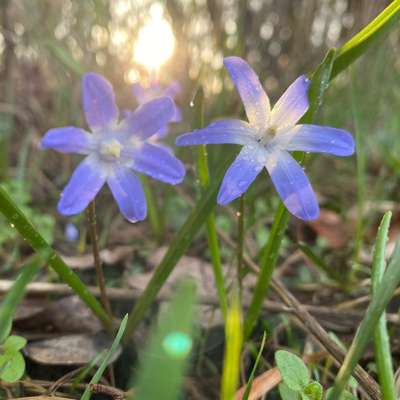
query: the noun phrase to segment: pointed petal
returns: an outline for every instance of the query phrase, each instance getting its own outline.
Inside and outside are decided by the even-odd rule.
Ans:
[[[127,220],[131,222],[136,222],[146,218],[147,211],[147,207],[145,194],[139,178],[131,171],[125,168],[119,168],[114,170],[114,173],[106,180],[114,197],[118,205],[120,211]]]
[[[238,57],[228,57],[224,59],[224,64],[227,69],[234,84],[241,98],[244,105],[249,122],[257,128],[260,129],[266,129],[270,115],[270,103],[268,97],[263,88],[256,74],[246,61]]]
[[[174,99],[181,91],[182,89],[180,83],[177,81],[173,81],[163,92],[163,96],[168,96]]]
[[[315,220],[319,215],[319,208],[317,200],[309,181],[302,168],[293,158],[288,152],[281,150],[275,150],[269,154],[266,166],[276,189],[280,197],[289,211],[298,218],[305,220]]]
[[[94,130],[105,127],[118,120],[118,109],[115,102],[115,97],[112,86],[105,78],[98,74],[91,72],[83,75],[82,82],[82,99],[83,107],[87,123]]]
[[[255,131],[248,123],[238,120],[222,120],[213,123],[202,129],[195,130],[192,132],[181,135],[176,139],[176,145],[181,146],[188,146],[202,144],[239,144],[243,145],[255,143],[254,135],[255,137]]]
[[[42,148],[50,148],[60,152],[67,153],[71,153],[88,154],[90,150],[90,146],[92,138],[90,134],[82,129],[71,126],[66,126],[68,127],[56,128],[48,130],[42,139],[40,144]]]
[[[310,84],[310,80],[307,79],[306,76],[302,75],[293,82],[280,98],[273,108],[271,115],[271,125],[278,128],[294,126],[305,113],[309,106],[308,95],[308,91]]]
[[[228,169],[225,175],[218,194],[217,203],[223,205],[228,203],[238,197],[247,190],[250,185],[255,179],[264,166],[266,161],[266,151],[260,146],[245,146]]]
[[[286,133],[278,134],[273,140],[288,151],[300,151],[326,153],[338,156],[349,156],[353,154],[355,149],[355,143],[351,134],[344,130],[324,126],[310,125],[297,125]]]
[[[58,209],[61,214],[68,215],[73,215],[82,212],[97,194],[105,182],[105,174],[97,160],[93,156],[88,156],[80,163],[73,173],[67,185],[62,192],[58,205]]]
[[[144,139],[149,137],[156,133],[167,125],[173,116],[175,108],[174,104],[171,98],[167,97],[160,97],[139,106],[135,111],[129,114],[125,121],[126,126],[130,133],[138,136]]]
[[[180,183],[183,179],[185,175],[185,170],[181,161],[179,160],[169,151],[160,146],[154,145],[147,143],[143,143],[141,147],[133,151],[126,151],[125,156],[131,157],[132,161],[131,167],[136,171],[150,176],[155,179],[174,185]]]

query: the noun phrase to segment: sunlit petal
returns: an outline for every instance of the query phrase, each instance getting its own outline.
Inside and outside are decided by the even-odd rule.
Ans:
[[[224,64],[227,69],[244,105],[249,122],[257,128],[260,129],[265,129],[268,123],[270,114],[270,105],[268,97],[261,84],[258,77],[249,64],[239,57],[228,57],[224,59]]]
[[[41,141],[41,148],[50,148],[60,152],[67,153],[71,153],[88,154],[90,150],[90,145],[92,141],[92,138],[90,134],[82,129],[71,126],[66,127],[58,128],[51,129],[46,133]]]

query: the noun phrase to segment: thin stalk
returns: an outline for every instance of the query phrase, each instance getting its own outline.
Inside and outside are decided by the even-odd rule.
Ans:
[[[378,375],[383,399],[388,400],[396,400],[396,392],[392,361],[392,356],[390,346],[390,340],[387,328],[385,312],[383,313],[376,327],[374,335],[374,345],[377,368]],[[391,212],[387,212],[384,216],[380,225],[374,250],[373,259],[371,294],[372,299],[376,295],[378,288],[382,281],[386,266],[385,259],[385,253],[391,217]]]
[[[244,239],[245,231],[244,226],[245,204],[245,194],[241,194],[239,202],[239,209],[237,214],[238,218],[238,228],[237,251],[237,278],[238,282],[239,292],[241,294],[242,285],[243,271],[243,259]]]
[[[215,215],[212,211],[206,220],[207,236],[209,250],[211,255],[214,277],[218,295],[220,307],[223,316],[226,317],[228,305],[223,272],[217,231],[215,217]],[[198,147],[197,166],[197,172],[201,188],[205,190],[209,187],[210,181],[207,151],[206,146],[202,145]],[[196,96],[195,109],[195,128],[200,128],[204,126],[203,93],[202,89],[199,90]]]
[[[91,239],[93,256],[97,279],[99,287],[100,293],[100,297],[101,301],[109,316],[112,320],[112,315],[111,306],[107,294],[104,274],[100,257],[99,251],[97,231],[97,227],[95,207],[95,199],[89,205],[87,211],[88,223]]]
[[[141,178],[146,198],[149,218],[152,229],[156,239],[160,242],[163,236],[164,230],[162,213],[159,212],[160,210],[157,204],[157,202],[147,177],[144,176]]]
[[[356,234],[354,250],[354,266],[351,274],[350,281],[354,281],[360,268],[359,263],[359,257],[362,246],[365,227],[364,220],[364,209],[366,189],[365,167],[366,163],[365,158],[365,149],[361,126],[361,117],[359,107],[357,88],[355,82],[355,77],[354,70],[352,70],[351,89],[351,97],[352,111],[354,124],[356,143],[356,158],[357,180],[357,213]]]

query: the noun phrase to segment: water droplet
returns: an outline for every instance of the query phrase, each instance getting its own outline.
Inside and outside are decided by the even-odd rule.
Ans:
[[[190,336],[183,332],[176,331],[170,333],[166,335],[162,343],[164,350],[171,356],[175,358],[184,358],[190,352],[192,345],[192,340]]]
[[[193,101],[189,101],[191,102],[189,103],[190,107],[194,107],[194,102]]]

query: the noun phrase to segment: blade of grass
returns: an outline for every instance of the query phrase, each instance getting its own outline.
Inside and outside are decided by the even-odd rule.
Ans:
[[[387,328],[385,315],[384,312],[380,318],[374,334],[374,345],[377,368],[378,375],[383,399],[388,400],[397,400],[392,361],[392,355],[390,347],[390,340]],[[371,295],[372,299],[376,296],[384,274],[386,265],[385,258],[385,253],[391,217],[391,212],[386,212],[379,227],[373,255]]]
[[[335,385],[329,400],[338,399],[345,388],[356,364],[360,359],[366,346],[373,337],[379,320],[392,297],[395,290],[400,282],[400,240],[398,240],[388,267],[376,291],[366,312],[366,314],[359,327],[356,335],[349,349],[342,365],[335,380]]]
[[[89,384],[86,388],[82,396],[81,395],[81,400],[90,400],[91,395],[90,385],[98,383],[101,378],[111,359],[117,350],[122,338],[124,332],[126,328],[128,318],[127,314],[123,319],[120,325],[119,329],[115,338],[109,350],[104,357],[98,369],[95,374],[92,378]]]
[[[49,252],[44,252],[36,255],[27,263],[22,267],[20,273],[13,284],[11,288],[7,293],[0,305],[0,344],[7,335],[9,327],[11,327],[12,319],[17,307],[22,300],[24,295],[26,286],[34,279],[42,265],[43,262],[48,258]]]
[[[146,176],[141,176],[141,179],[145,193],[148,211],[149,220],[154,234],[158,242],[161,242],[164,232],[164,228],[163,217],[157,204],[157,200],[154,195],[152,188],[149,181]]]
[[[175,400],[180,398],[179,394],[192,345],[193,324],[195,320],[196,286],[193,281],[184,281],[178,288],[166,309],[162,310],[158,320],[153,329],[142,357],[140,367],[135,380],[133,399],[138,400],[160,399],[167,400]]]
[[[215,282],[217,289],[218,297],[221,311],[224,318],[226,317],[227,307],[227,298],[221,260],[221,255],[216,226],[215,216],[212,211],[207,218],[206,222],[208,246],[210,252]],[[206,190],[210,183],[207,150],[205,145],[198,146],[197,167],[197,172],[202,190]],[[200,86],[192,103],[194,106],[194,119],[193,129],[198,129],[204,127],[204,92]]]
[[[359,108],[358,93],[355,82],[354,70],[352,70],[351,79],[351,101],[356,143],[356,155],[357,177],[357,213],[356,234],[354,250],[354,264],[349,281],[351,282],[356,280],[357,274],[360,268],[359,261],[359,255],[363,244],[364,228],[364,208],[366,189],[366,176],[365,172],[366,168],[365,151],[364,142],[361,125],[362,117]]]
[[[248,381],[246,385],[242,400],[248,400],[250,394],[256,371],[260,362],[261,358],[264,348],[267,336],[266,332],[264,331],[260,348],[258,353],[254,364]]]
[[[61,280],[70,286],[73,290],[86,304],[100,320],[107,329],[111,332],[111,321],[105,311],[93,295],[88,291],[86,287],[79,278],[65,263],[62,259],[49,245],[46,241],[26,217],[15,202],[11,198],[3,187],[0,184],[0,211],[8,221],[11,227],[16,229],[31,247],[37,252],[45,251],[49,252],[49,257],[48,261],[53,270],[57,273]]]
[[[398,23],[400,16],[400,0],[395,0],[388,6],[373,20],[347,42],[338,50],[336,59],[333,67],[331,80],[344,70],[363,54],[364,54],[369,47],[384,35],[388,33]]]
[[[243,340],[242,332],[242,319],[239,296],[236,292],[232,304],[228,310],[225,331],[225,351],[222,377],[221,394],[221,400],[230,400],[234,399],[238,384],[240,368],[240,357]]]

